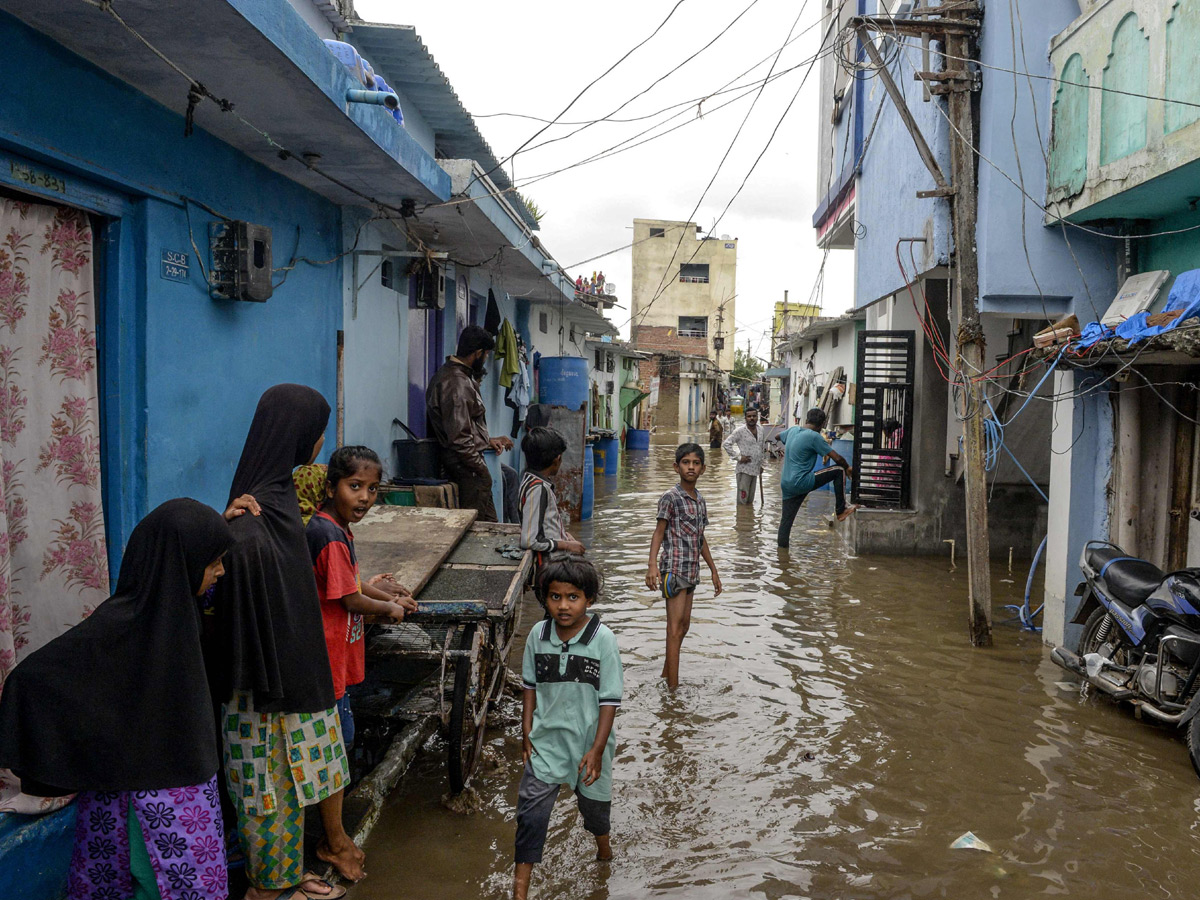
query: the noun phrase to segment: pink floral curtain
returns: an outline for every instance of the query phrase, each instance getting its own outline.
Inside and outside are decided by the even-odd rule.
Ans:
[[[0,586],[0,684],[20,659],[82,620],[108,596],[108,576],[100,481],[100,437],[97,387],[92,234],[85,214],[68,208],[4,200],[0,204]]]

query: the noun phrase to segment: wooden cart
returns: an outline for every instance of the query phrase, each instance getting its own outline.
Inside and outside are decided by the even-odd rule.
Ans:
[[[361,736],[383,746],[407,725],[436,716],[446,740],[448,781],[454,794],[465,787],[479,760],[489,707],[503,691],[509,653],[519,625],[522,593],[533,561],[530,552],[516,550],[520,526],[489,523],[471,524],[473,511],[394,508],[374,513],[355,528],[357,554],[363,576],[382,571],[393,572],[415,592],[419,610],[403,623],[373,626],[367,640],[367,681],[350,697]]]

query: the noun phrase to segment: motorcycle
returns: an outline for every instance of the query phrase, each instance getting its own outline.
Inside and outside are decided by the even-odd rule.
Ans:
[[[1079,564],[1085,578],[1074,593],[1084,598],[1072,622],[1084,626],[1077,654],[1059,646],[1050,653],[1055,663],[1079,676],[1114,700],[1131,703],[1138,712],[1166,724],[1184,728],[1189,755],[1196,772],[1200,775],[1200,638],[1200,568],[1165,573],[1147,560],[1131,557],[1113,543],[1092,540],[1085,545]]]

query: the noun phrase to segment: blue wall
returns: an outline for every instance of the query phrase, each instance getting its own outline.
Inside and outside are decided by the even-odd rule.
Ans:
[[[1065,238],[1062,227],[1043,226],[1046,185],[1046,169],[1054,83],[1045,79],[1027,78],[995,69],[985,69],[980,111],[981,126],[978,140],[980,152],[1013,178],[1037,203],[1023,196],[1020,189],[983,160],[978,161],[979,213],[977,234],[979,253],[981,311],[1039,318],[1075,312],[1084,323],[1101,317],[1116,291],[1117,241],[1095,237],[1068,227]],[[1047,54],[1050,39],[1080,15],[1077,0],[1048,0],[1022,6],[1020,19],[1013,17],[1013,5],[989,6],[982,34],[981,57],[984,64],[1053,77]]]
[[[107,505],[113,561],[139,516],[165,499],[186,494],[216,506],[223,505],[257,399],[266,387],[285,380],[310,384],[333,402],[336,383],[336,333],[341,321],[341,263],[297,266],[265,305],[210,300],[190,241],[193,237],[207,268],[207,224],[216,218],[193,204],[185,209],[182,194],[231,217],[272,227],[275,267],[285,266],[293,252],[319,260],[335,258],[341,250],[340,208],[265,168],[200,130],[184,139],[183,119],[6,15],[0,13],[0,79],[7,95],[0,118],[0,148],[22,155],[43,170],[64,173],[71,189],[105,194],[128,205],[104,230],[113,241],[106,258],[112,267],[104,290],[101,337],[106,425],[104,449]],[[188,283],[177,283],[159,277],[162,250],[186,251],[192,261]],[[55,83],[70,84],[76,100],[67,108],[46,103],[46,72],[54,72]]]

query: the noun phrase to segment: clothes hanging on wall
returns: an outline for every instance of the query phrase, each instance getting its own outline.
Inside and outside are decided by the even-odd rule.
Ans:
[[[495,338],[498,334],[501,327],[501,314],[493,290],[489,288],[487,297],[487,301],[484,324],[484,329]]]
[[[510,321],[505,319],[499,331],[495,351],[495,358],[500,365],[499,384],[506,389],[512,387],[513,377],[517,374],[519,363],[519,351],[516,333]]]
[[[525,347],[518,337],[517,344],[519,349],[516,355],[517,365],[517,371],[512,380],[511,386],[506,390],[505,403],[514,410],[513,423],[510,436],[516,438],[525,420],[532,395],[532,380],[527,362],[527,353]]]

